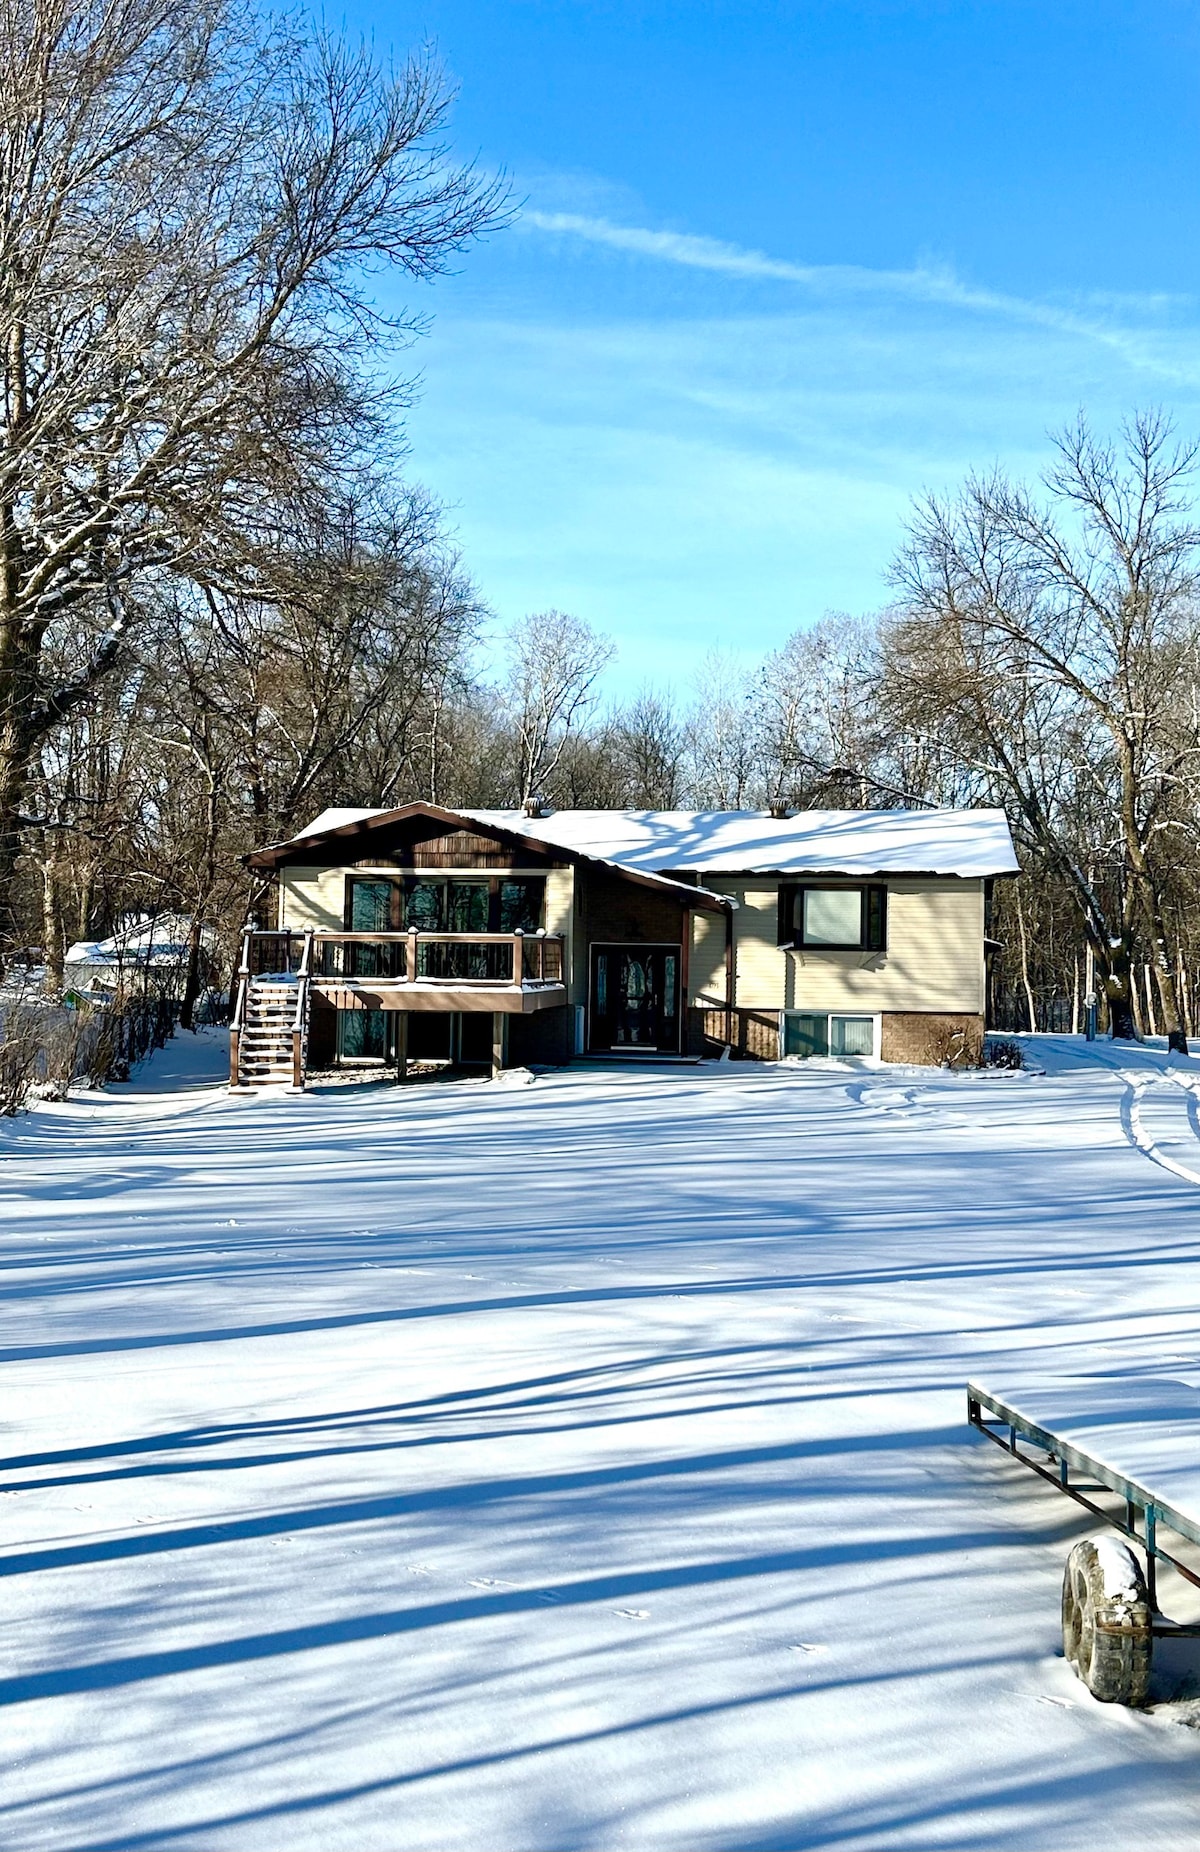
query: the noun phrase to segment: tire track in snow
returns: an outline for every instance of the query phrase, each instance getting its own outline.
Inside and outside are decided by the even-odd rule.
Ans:
[[[1168,1094],[1174,1095],[1173,1104],[1182,1105],[1188,1134],[1186,1142],[1195,1146],[1200,1161],[1200,1106],[1193,1083],[1182,1075],[1174,1073],[1150,1074],[1117,1069],[1124,1088],[1121,1103],[1121,1121],[1124,1134],[1133,1148],[1181,1180],[1200,1188],[1200,1169],[1194,1169],[1169,1154],[1144,1122],[1143,1109],[1151,1100],[1157,1105],[1166,1104]],[[1179,1101],[1179,1093],[1187,1097]]]
[[[944,1126],[961,1130],[968,1122],[956,1109],[958,1100],[951,1102],[940,1096],[928,1082],[905,1085],[887,1081],[869,1081],[846,1085],[844,1091],[850,1102],[869,1115],[887,1120],[906,1122],[938,1121]]]

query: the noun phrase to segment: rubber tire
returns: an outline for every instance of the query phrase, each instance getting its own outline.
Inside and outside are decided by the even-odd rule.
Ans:
[[[1105,1593],[1103,1574],[1095,1539],[1085,1539],[1071,1550],[1064,1571],[1062,1595],[1062,1625],[1064,1656],[1096,1699],[1136,1708],[1144,1705],[1148,1691],[1152,1656],[1151,1613],[1140,1563],[1128,1547],[1108,1537],[1107,1549],[1119,1549],[1127,1556],[1134,1599],[1117,1601]]]

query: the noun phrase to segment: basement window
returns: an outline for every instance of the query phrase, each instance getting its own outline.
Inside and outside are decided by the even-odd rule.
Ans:
[[[817,1013],[789,1010],[783,1012],[782,1049],[784,1056],[798,1057],[829,1056],[837,1058],[879,1057],[879,1017],[873,1014]]]

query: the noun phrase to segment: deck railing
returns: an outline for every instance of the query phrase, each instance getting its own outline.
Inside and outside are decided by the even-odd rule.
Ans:
[[[307,932],[286,930],[248,933],[243,964],[252,975],[292,972],[316,982],[363,982],[509,986],[563,983],[563,939],[557,935],[511,933],[373,932]],[[305,969],[306,945],[311,943],[311,961]]]

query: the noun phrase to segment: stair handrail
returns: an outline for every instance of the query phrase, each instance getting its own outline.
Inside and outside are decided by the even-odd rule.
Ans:
[[[304,1038],[307,1019],[308,995],[311,977],[315,933],[312,929],[304,930],[300,963],[297,974],[297,994],[292,1026],[293,1087],[298,1091],[304,1090]]]
[[[250,957],[253,929],[247,926],[243,932],[241,960],[237,973],[238,982],[235,1006],[230,1022],[230,1085],[237,1086],[240,1082],[240,1042],[245,1020],[250,971]]]

